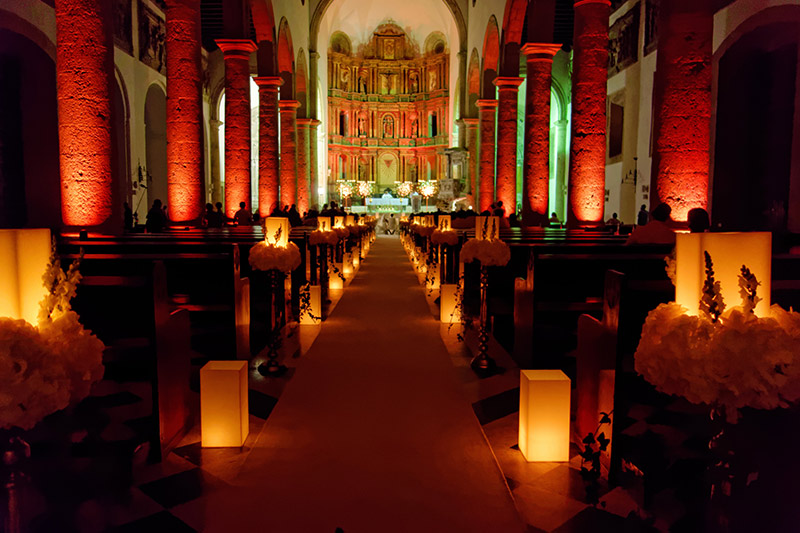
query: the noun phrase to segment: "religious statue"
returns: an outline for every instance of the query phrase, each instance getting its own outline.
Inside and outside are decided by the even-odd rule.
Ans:
[[[350,73],[348,69],[347,70],[346,68],[341,70],[340,79],[341,89],[345,91],[349,91],[349,77]]]
[[[366,134],[366,120],[364,116],[363,115],[359,115],[358,122],[358,135],[361,136],[365,136]]]
[[[413,118],[411,124],[411,137],[415,139],[418,135],[418,122],[417,118]]]
[[[417,181],[417,169],[416,162],[412,161],[410,165],[409,171],[410,177],[410,181],[415,182]]]
[[[395,59],[395,53],[394,55],[395,49],[394,40],[390,39],[385,42],[384,49],[384,59]]]
[[[365,70],[361,70],[359,74],[358,83],[358,90],[361,94],[362,91],[365,95],[368,91],[368,72]]]
[[[429,74],[429,90],[430,92],[434,91],[437,87],[437,75],[435,71],[430,71]]]
[[[384,138],[389,138],[393,137],[393,130],[394,122],[392,116],[386,116],[383,121],[384,131]]]
[[[415,71],[411,71],[409,75],[409,79],[410,91],[412,93],[417,93],[419,89],[419,84],[418,73]]]

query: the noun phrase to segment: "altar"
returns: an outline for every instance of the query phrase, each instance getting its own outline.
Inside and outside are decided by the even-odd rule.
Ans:
[[[408,198],[396,198],[389,195],[384,195],[383,197],[377,198],[371,197],[365,198],[365,205],[357,206],[353,205],[350,212],[357,213],[367,213],[371,214],[382,213],[401,213],[410,212],[410,203]]]

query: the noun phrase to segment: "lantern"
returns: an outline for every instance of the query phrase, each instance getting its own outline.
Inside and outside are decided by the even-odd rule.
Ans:
[[[457,285],[453,284],[442,284],[440,291],[440,319],[442,323],[460,323],[461,319],[460,312],[458,308],[457,291]]]
[[[727,307],[740,305],[739,278],[742,266],[746,266],[760,283],[757,293],[762,300],[755,306],[755,315],[763,317],[769,315],[771,287],[771,232],[752,232],[748,233],[682,233],[676,235],[676,303],[686,307],[690,315],[697,315],[706,275],[705,252],[707,252],[713,264],[714,277],[720,284],[723,300]]]
[[[290,229],[289,220],[288,218],[280,217],[269,217],[265,219],[265,224],[264,228],[266,243],[281,248],[286,248],[288,245]]]
[[[528,462],[565,462],[569,460],[570,402],[571,385],[570,380],[561,370],[520,370],[519,448]]]
[[[318,220],[318,230],[322,232],[332,231],[331,230],[331,219],[328,217],[319,217]]]
[[[345,217],[343,216],[335,216],[334,219],[334,223],[333,227],[336,228],[342,228],[344,227]]]
[[[47,291],[42,282],[42,277],[48,265],[51,251],[51,238],[49,229],[0,229],[0,306],[0,316],[25,320],[34,325],[38,323],[39,305]]]
[[[201,430],[201,447],[242,447],[249,433],[248,389],[247,361],[210,361],[200,370]]]
[[[355,216],[353,215],[347,215],[346,218],[346,224],[347,226],[351,226],[355,225]]]
[[[494,240],[499,239],[499,217],[491,216],[476,216],[476,227],[475,238],[479,240]]]
[[[438,229],[441,231],[449,231],[452,229],[451,224],[451,215],[440,215],[439,218]]]
[[[435,219],[434,215],[425,215],[424,222],[423,226],[428,227],[435,227]]]
[[[338,273],[335,271],[331,272],[329,279],[329,288],[333,290],[342,290],[344,287],[344,279],[343,281],[339,274],[340,273],[344,273],[343,267],[343,263],[335,263],[335,267],[339,273]]]
[[[314,317],[322,317],[321,292],[321,287],[318,285],[311,285],[309,288],[309,304],[307,312],[301,312],[300,325],[315,325],[319,324],[320,320]]]

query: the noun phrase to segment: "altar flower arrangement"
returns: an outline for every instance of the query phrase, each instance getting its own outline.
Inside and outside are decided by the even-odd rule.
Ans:
[[[660,305],[647,316],[635,357],[635,370],[662,392],[682,396],[692,403],[723,407],[729,423],[736,423],[740,408],[772,409],[791,406],[800,400],[800,313],[785,310],[774,304],[764,316],[755,315],[754,310],[760,299],[756,293],[760,283],[746,266],[741,267],[739,277],[739,293],[742,298],[742,305],[726,309],[720,282],[715,280],[713,260],[705,251],[706,276],[700,299],[699,312],[696,316],[690,315],[687,308],[675,302]]]
[[[92,384],[102,378],[104,369],[102,362],[104,344],[81,325],[77,314],[71,308],[70,301],[80,280],[79,261],[73,263],[66,274],[62,271],[54,243],[43,279],[47,292],[41,303],[37,327],[22,319],[0,317],[0,429],[17,427],[28,431],[46,416],[88,397]]]
[[[285,273],[289,273],[300,265],[301,259],[300,251],[296,244],[289,241],[285,247],[274,245],[265,241],[262,241],[252,247],[249,254],[249,263],[253,269],[264,271],[275,270]]]
[[[450,230],[445,230],[435,229],[431,235],[431,241],[435,244],[443,244],[452,246],[458,243],[458,235],[456,231]]]
[[[308,235],[310,245],[328,245],[335,246],[337,243],[339,238],[337,233],[333,231],[327,231],[315,230]]]
[[[399,196],[403,197],[407,196],[413,192],[414,186],[413,182],[408,181],[404,182],[400,182],[397,186],[397,192]]]

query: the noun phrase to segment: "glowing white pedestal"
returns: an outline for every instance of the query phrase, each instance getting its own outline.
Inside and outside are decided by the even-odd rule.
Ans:
[[[460,312],[457,306],[458,303],[456,297],[457,285],[453,284],[442,284],[440,290],[440,319],[442,323],[460,323],[461,319]]]
[[[200,370],[201,418],[201,447],[242,447],[249,433],[248,389],[247,361],[210,361]]]
[[[565,462],[569,460],[570,400],[571,387],[569,378],[560,370],[520,370],[519,448],[528,462]]]
[[[311,316],[318,317],[322,317],[321,292],[321,287],[317,285],[315,286],[311,285],[309,289],[309,305],[308,312],[301,312],[300,325],[316,325],[320,323],[322,319],[316,319]]]

